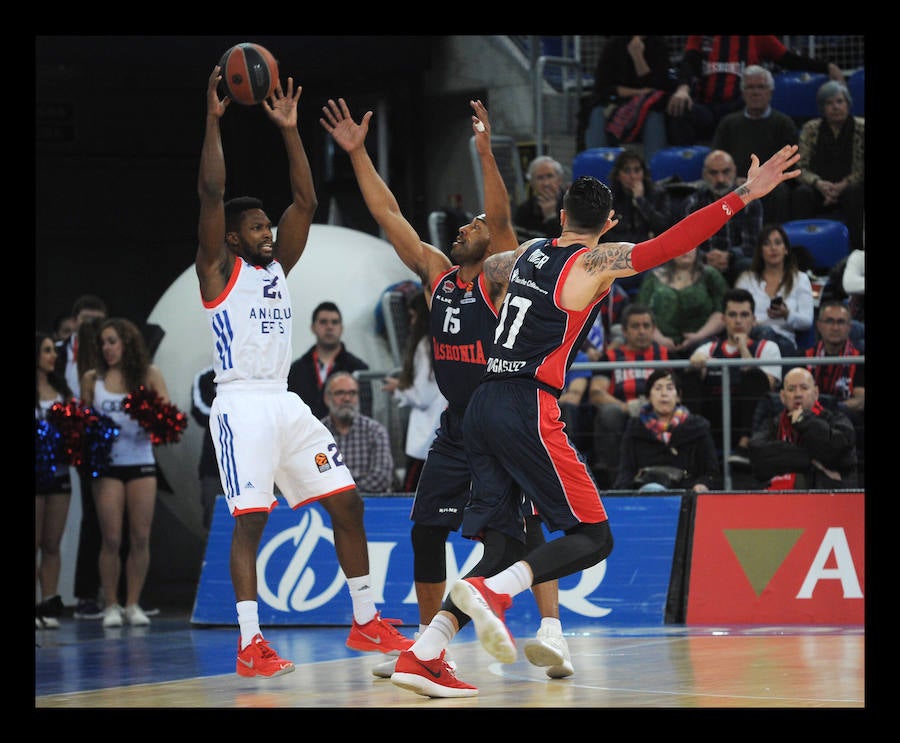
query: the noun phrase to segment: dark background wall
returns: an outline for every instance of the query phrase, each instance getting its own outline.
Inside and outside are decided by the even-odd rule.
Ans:
[[[35,223],[36,326],[49,329],[55,316],[68,311],[74,299],[83,292],[97,293],[109,303],[111,313],[143,322],[172,281],[192,265],[196,248],[197,172],[205,118],[205,88],[209,72],[229,45],[250,40],[268,47],[278,59],[283,84],[289,74],[304,88],[299,104],[301,132],[313,170],[320,206],[314,221],[325,224],[332,197],[336,198],[344,226],[377,234],[377,228],[361,201],[345,153],[330,154],[327,134],[317,122],[327,98],[347,97],[356,120],[368,109],[387,103],[391,183],[403,210],[424,234],[428,208],[422,202],[425,146],[415,115],[422,97],[422,81],[436,37],[377,36],[35,36],[36,103],[35,138]],[[271,218],[276,222],[289,200],[286,162],[280,136],[261,108],[231,105],[221,123],[228,176],[226,197],[249,193],[262,197]],[[374,127],[367,138],[374,158],[378,133]]]

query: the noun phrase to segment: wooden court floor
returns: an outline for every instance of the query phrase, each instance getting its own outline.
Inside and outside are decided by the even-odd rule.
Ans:
[[[60,629],[35,631],[35,708],[362,708],[373,709],[408,708],[435,709],[458,708],[866,708],[864,627],[608,627],[603,624],[564,628],[576,671],[569,679],[551,680],[525,659],[520,646],[531,632],[511,627],[520,645],[518,661],[501,665],[480,647],[470,624],[451,644],[451,657],[458,663],[458,677],[479,687],[478,697],[459,699],[429,699],[394,686],[389,680],[374,677],[370,670],[383,656],[359,653],[345,648],[347,627],[267,627],[263,633],[280,655],[295,662],[296,672],[271,679],[247,679],[235,675],[236,627],[195,627],[184,614],[169,615],[165,611],[146,628],[103,629],[99,621],[64,619]],[[414,628],[402,628],[410,636]]]

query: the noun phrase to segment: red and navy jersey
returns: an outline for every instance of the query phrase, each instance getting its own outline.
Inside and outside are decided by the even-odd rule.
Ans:
[[[740,358],[740,350],[736,348],[732,353],[726,349],[726,341],[722,338],[713,340],[709,352],[710,358]],[[723,367],[708,367],[706,375],[703,382],[715,392],[722,392]],[[749,339],[747,345],[749,350],[754,358],[759,358],[763,349],[769,341],[762,339]],[[740,384],[742,371],[740,367],[730,367],[729,372],[730,389],[734,390]]]
[[[566,310],[560,304],[561,290],[572,267],[589,248],[580,244],[561,247],[556,238],[537,241],[527,248],[514,264],[487,364],[485,380],[516,378],[532,379],[558,396],[565,385],[565,376],[596,318],[605,293],[580,311]]]
[[[455,266],[436,279],[432,287],[430,322],[433,356],[433,369],[438,387],[451,408],[465,408],[475,388],[483,376],[487,360],[487,350],[492,343],[497,323],[497,313],[489,297],[483,274],[479,274],[476,281],[464,283],[459,280],[459,266]]]
[[[637,351],[620,346],[606,352],[606,360],[612,362],[620,362],[626,364],[609,371],[598,372],[610,379],[609,393],[618,399],[625,402],[635,399],[645,394],[646,381],[652,372],[653,368],[636,368],[628,366],[628,362],[640,361],[667,360],[669,356],[668,349],[654,342],[645,351]]]
[[[688,37],[685,47],[685,54],[689,51],[699,52],[702,58],[701,77],[697,80],[692,94],[695,100],[701,103],[723,103],[739,99],[741,94],[740,85],[744,67],[751,65],[761,65],[764,61],[776,62],[788,51],[776,36],[768,35],[741,36],[737,35],[720,35],[710,36],[696,35]]]
[[[846,400],[853,396],[854,387],[864,387],[864,366],[860,364],[830,364],[810,366],[807,367],[813,376],[820,393],[832,395],[839,400]],[[826,352],[821,339],[814,347],[806,350],[804,355],[811,357],[834,355]],[[859,350],[848,340],[840,354],[842,356],[857,356],[861,355]]]

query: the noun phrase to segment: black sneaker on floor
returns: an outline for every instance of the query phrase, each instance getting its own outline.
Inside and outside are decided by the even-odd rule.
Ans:
[[[59,619],[62,615],[64,608],[63,602],[58,594],[45,600],[36,606],[35,613],[40,619],[45,629],[55,629],[59,628]]]
[[[89,600],[79,599],[78,603],[74,612],[74,618],[79,619],[100,619],[104,616],[104,611],[95,600]]]

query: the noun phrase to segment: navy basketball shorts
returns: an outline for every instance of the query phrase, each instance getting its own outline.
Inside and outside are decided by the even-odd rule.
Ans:
[[[462,536],[473,538],[487,528],[497,529],[519,540],[525,538],[509,528],[512,523],[522,523],[521,499],[523,490],[527,492],[549,531],[563,531],[582,523],[599,523],[607,519],[598,488],[583,458],[564,432],[557,398],[528,380],[511,379],[482,382],[471,398],[464,420],[463,431],[467,457],[471,468],[472,488],[462,525]]]

